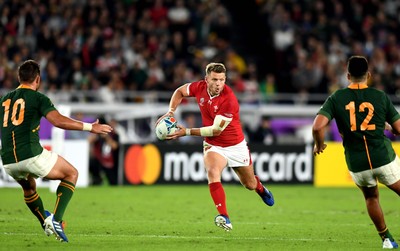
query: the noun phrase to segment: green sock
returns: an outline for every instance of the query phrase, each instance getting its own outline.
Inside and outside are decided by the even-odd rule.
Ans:
[[[59,185],[56,192],[57,196],[57,199],[54,211],[54,219],[57,221],[62,221],[64,213],[69,202],[74,192],[75,186],[73,183],[63,180],[62,180]]]
[[[379,232],[378,232],[382,240],[385,240],[383,239],[388,238],[392,241],[394,240],[392,235],[390,233],[388,229],[389,228],[385,228],[383,231]]]
[[[28,196],[24,196],[24,199],[26,204],[33,214],[37,217],[41,224],[42,226],[44,222],[44,219],[45,215],[43,203],[38,193],[36,192],[33,194]]]

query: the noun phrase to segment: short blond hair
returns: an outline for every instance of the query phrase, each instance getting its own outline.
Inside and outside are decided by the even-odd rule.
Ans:
[[[209,63],[206,67],[206,75],[208,75],[212,72],[221,73],[226,73],[226,69],[224,65],[225,64],[220,63],[216,63],[212,62],[214,63]]]

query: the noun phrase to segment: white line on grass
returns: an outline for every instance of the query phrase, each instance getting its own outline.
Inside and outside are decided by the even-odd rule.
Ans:
[[[226,236],[186,236],[164,235],[139,235],[109,234],[80,234],[75,236],[80,237],[111,237],[132,238],[143,239],[141,238],[160,239],[220,239],[243,240],[249,240],[284,241],[309,241],[324,242],[328,241],[333,242],[346,242],[348,241],[334,239],[328,238],[330,239],[324,239],[302,238],[281,238],[259,237],[248,237]],[[31,236],[39,236],[39,234],[27,233],[21,233],[3,232],[4,235],[19,236],[24,236],[28,235]],[[68,235],[74,236],[73,233]]]

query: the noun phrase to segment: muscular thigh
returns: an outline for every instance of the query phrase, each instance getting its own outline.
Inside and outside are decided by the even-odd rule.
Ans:
[[[219,179],[222,171],[226,166],[233,168],[235,172],[238,176],[242,184],[252,184],[253,180],[255,183],[254,177],[254,173],[253,168],[251,164],[251,159],[247,144],[244,140],[243,142],[237,145],[226,147],[213,146],[205,144],[205,163],[208,174],[209,181],[214,181]]]
[[[254,177],[254,170],[252,165],[248,166],[246,166],[233,168],[235,172],[239,178],[242,184],[247,184],[255,182]]]
[[[77,176],[78,176],[78,172],[74,167],[74,166],[61,156],[58,156],[57,160],[54,166],[51,170],[46,177],[48,179],[55,180],[59,179],[63,179],[68,176],[74,176],[72,182],[76,182]]]

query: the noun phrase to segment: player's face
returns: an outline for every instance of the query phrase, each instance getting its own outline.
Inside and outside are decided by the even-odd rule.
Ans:
[[[220,73],[212,72],[208,75],[207,75],[205,79],[207,83],[207,88],[210,95],[213,96],[219,95],[222,91],[225,84],[226,78],[226,77],[225,73]]]

